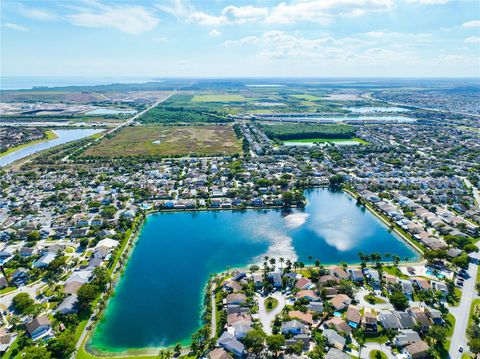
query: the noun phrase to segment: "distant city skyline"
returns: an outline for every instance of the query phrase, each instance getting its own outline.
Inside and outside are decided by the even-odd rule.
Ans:
[[[480,77],[480,6],[477,0],[298,0],[268,1],[264,0],[238,1],[231,0],[201,1],[174,0],[168,1],[106,1],[83,0],[79,1],[2,1],[1,6],[1,76],[54,76],[171,77],[439,77]]]

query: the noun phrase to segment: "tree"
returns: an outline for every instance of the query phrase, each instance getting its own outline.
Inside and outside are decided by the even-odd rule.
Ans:
[[[330,186],[332,187],[340,187],[344,181],[345,179],[343,175],[338,174],[333,176],[329,178]]]
[[[248,332],[245,337],[244,340],[245,347],[250,351],[255,354],[258,354],[264,349],[265,335],[262,330],[255,329]]]
[[[182,347],[180,343],[177,343],[174,348],[174,356],[176,357],[180,356]]]
[[[442,346],[445,341],[447,336],[447,332],[445,328],[442,327],[437,325],[432,325],[429,329],[426,335],[430,342],[432,344],[436,347],[438,347]]]
[[[75,348],[75,339],[73,334],[69,331],[65,331],[49,341],[47,344],[47,348],[51,353],[54,358],[62,359],[67,358],[74,352]]]
[[[395,291],[390,295],[389,300],[396,310],[400,310],[401,311],[405,310],[409,307],[407,298],[405,296],[401,291],[397,290],[398,291]]]
[[[97,289],[94,285],[90,283],[86,283],[80,287],[77,293],[77,298],[80,309],[84,310],[89,308],[91,304],[95,299],[97,295]]]
[[[468,342],[470,350],[473,354],[478,355],[480,352],[480,338],[473,338]]]
[[[35,242],[40,240],[41,239],[41,235],[40,235],[39,231],[35,230],[30,232],[27,234],[27,241],[31,242]]]
[[[18,293],[12,300],[12,304],[15,311],[21,314],[27,314],[32,308],[35,302],[34,301],[29,295],[28,293]]]
[[[26,350],[26,351],[22,358],[23,359],[50,359],[51,357],[51,353],[44,347],[31,347]]]
[[[278,352],[281,350],[285,343],[285,339],[282,334],[278,334],[276,335],[272,335],[267,337],[266,340],[267,346],[274,356],[274,357],[278,357]]]

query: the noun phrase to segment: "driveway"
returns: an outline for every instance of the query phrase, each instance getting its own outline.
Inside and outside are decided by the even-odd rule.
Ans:
[[[258,312],[260,321],[262,325],[264,332],[268,335],[272,335],[272,322],[276,315],[281,312],[285,305],[286,301],[284,296],[280,292],[276,292],[269,296],[277,299],[278,303],[276,308],[269,312],[266,311],[264,303],[267,297],[263,297],[257,293],[258,308],[259,306]]]
[[[471,306],[473,299],[478,298],[475,288],[477,272],[478,272],[478,261],[480,258],[480,253],[476,252],[469,255],[476,259],[477,263],[470,263],[468,270],[469,278],[464,281],[464,285],[462,290],[462,294],[459,306],[449,308],[450,312],[455,316],[456,321],[454,331],[451,340],[451,344],[449,354],[452,359],[461,358],[462,354],[458,350],[461,345],[466,353],[467,347],[466,329],[467,329]]]

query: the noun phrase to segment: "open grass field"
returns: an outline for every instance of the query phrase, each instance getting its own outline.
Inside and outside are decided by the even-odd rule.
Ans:
[[[128,127],[123,129],[111,138],[105,138],[98,144],[85,150],[84,156],[103,157],[130,157],[157,156],[161,157],[172,156],[186,156],[192,154],[207,156],[212,155],[219,155],[223,154],[228,155],[236,154],[241,152],[241,145],[235,134],[231,125],[210,125],[206,126],[148,126]]]
[[[190,100],[193,102],[245,102],[246,98],[242,95],[238,94],[211,94],[206,95],[196,95]]]
[[[296,94],[294,95],[290,95],[293,97],[301,100],[310,101],[318,101],[322,100],[321,98],[310,94]]]
[[[349,139],[339,138],[328,139],[320,138],[306,138],[308,139],[288,140],[287,140],[283,142],[290,143],[326,143],[347,142],[356,142],[362,144],[368,144],[368,142],[363,140],[359,138],[353,138]]]

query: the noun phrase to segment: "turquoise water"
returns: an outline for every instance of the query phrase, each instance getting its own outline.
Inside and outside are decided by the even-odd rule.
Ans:
[[[264,255],[288,258],[308,262],[307,257],[311,255],[325,264],[337,263],[341,261],[358,262],[358,251],[398,254],[401,258],[408,257],[412,259],[416,256],[415,252],[403,242],[390,233],[374,215],[356,206],[356,201],[342,192],[334,192],[327,189],[315,189],[306,193],[308,204],[304,211],[297,210],[287,213],[279,210],[219,211],[161,213],[148,216],[124,274],[106,310],[104,318],[98,327],[91,341],[92,348],[108,351],[120,351],[128,349],[171,345],[181,341],[187,341],[200,325],[202,292],[210,273],[222,271],[228,266],[243,266],[262,260]]]

